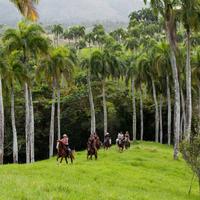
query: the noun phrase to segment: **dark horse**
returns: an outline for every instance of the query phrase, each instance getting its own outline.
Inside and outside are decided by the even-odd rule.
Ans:
[[[98,136],[95,136],[95,141],[97,150],[99,150],[101,148],[102,144]]]
[[[120,152],[124,152],[123,151],[125,147],[125,140],[123,138],[122,140],[118,140],[117,142],[117,146],[118,146]]]
[[[87,158],[88,160],[90,157],[91,161],[94,154],[96,160],[98,157],[97,150],[98,152],[97,144],[98,140],[94,138],[92,139],[90,141],[90,138],[87,144]]]
[[[126,149],[130,148],[130,140],[127,138],[126,137],[124,141],[125,145],[124,144],[125,148]]]
[[[68,157],[70,159],[72,164],[73,164],[73,161],[75,158],[73,153],[74,152],[69,149],[67,149],[66,145],[61,142],[62,141],[57,141],[57,163],[60,157],[61,158],[60,161],[61,164],[63,160],[64,157],[66,162],[68,165],[68,159],[67,161]]]
[[[105,137],[104,144],[104,149],[108,150],[111,146],[110,139],[109,137]]]

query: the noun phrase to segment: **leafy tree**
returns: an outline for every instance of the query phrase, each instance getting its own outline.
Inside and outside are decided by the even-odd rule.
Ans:
[[[155,47],[155,65],[159,68],[158,71],[159,73],[157,74],[161,77],[162,81],[163,79],[166,80],[164,84],[165,86],[166,84],[167,102],[168,112],[167,116],[168,120],[167,130],[168,136],[168,145],[172,144],[171,143],[171,121],[172,123],[171,114],[171,109],[172,111],[171,104],[171,94],[170,79],[171,75],[170,62],[170,52],[169,45],[164,41],[157,43]]]
[[[43,30],[39,25],[33,24],[27,24],[24,22],[20,22],[17,29],[7,29],[4,34],[3,37],[3,41],[7,42],[8,48],[10,52],[17,50],[22,52],[22,62],[26,70],[27,76],[28,76],[30,77],[30,73],[33,66],[33,63],[31,63],[31,59],[36,58],[39,53],[44,53],[47,51],[48,47],[48,43],[46,38],[44,38],[43,34]],[[26,131],[26,161],[27,163],[32,162],[34,162],[34,118],[32,98],[31,85],[31,80],[29,77],[29,80],[24,80],[25,95],[26,117],[26,123],[25,127]]]
[[[54,125],[55,111],[56,91],[57,90],[57,106],[58,134],[58,138],[59,140],[61,136],[60,123],[60,83],[62,78],[64,78],[69,83],[72,79],[72,75],[74,64],[74,63],[70,54],[71,54],[70,50],[65,48],[66,47],[59,47],[57,48],[51,49],[48,57],[43,59],[42,60],[40,65],[37,70],[37,74],[44,74],[45,77],[48,83],[52,85],[52,91],[53,89],[52,98],[51,119],[50,125],[49,146],[49,157],[53,156],[54,142]]]
[[[177,53],[176,29],[176,21],[175,8],[177,5],[177,1],[159,0],[155,1],[151,0],[150,4],[152,8],[156,13],[160,13],[163,17],[165,22],[166,32],[170,47],[170,56],[172,71],[174,86],[174,159],[178,159],[179,145],[180,124],[180,94],[179,77],[178,72],[176,55]],[[144,0],[145,3],[147,3],[147,0]]]
[[[186,130],[187,138],[189,141],[190,136],[192,119],[192,96],[191,77],[191,34],[192,30],[198,31],[197,30],[199,29],[200,9],[200,2],[196,0],[186,1],[188,0],[181,0],[180,2],[181,6],[181,10],[180,13],[182,20],[184,26],[186,31],[186,37],[187,43],[186,41],[187,48],[186,67]]]
[[[53,25],[52,29],[52,33],[55,34],[56,40],[56,45],[58,48],[59,40],[59,36],[63,34],[63,28],[60,24],[56,24],[54,25]]]
[[[24,66],[21,60],[22,60],[22,52],[17,51],[13,51],[10,55],[10,56],[4,58],[7,62],[7,66],[8,66],[5,71],[4,76],[6,84],[6,85],[10,91],[11,101],[11,119],[12,123],[13,141],[13,161],[14,163],[18,163],[18,143],[16,126],[15,111],[15,97],[14,86],[16,83],[21,85],[22,87],[24,80],[28,79]]]
[[[192,170],[193,171],[193,175],[189,191],[189,195],[191,193],[191,189],[193,180],[195,176],[196,175],[198,179],[199,189],[200,192],[200,137],[198,133],[196,134],[195,134],[191,137],[191,141],[186,141],[186,140],[181,143],[181,147],[180,149],[184,159],[189,166]]]
[[[97,43],[99,47],[101,47],[104,41],[105,35],[106,35],[103,25],[99,24],[100,25],[95,25],[92,31],[93,37],[94,38],[94,42],[95,42]]]
[[[87,57],[86,56],[81,59],[81,64],[80,62],[81,67],[87,69],[87,77],[88,93],[90,106],[91,120],[91,127],[90,131],[91,133],[95,133],[96,131],[96,122],[95,111],[93,95],[92,91],[91,82],[91,56]]]
[[[4,125],[5,127],[4,122],[4,106],[3,102],[2,85],[2,81],[3,75],[5,71],[6,67],[6,63],[4,59],[5,54],[4,50],[2,46],[0,46],[0,164],[3,164],[4,152]]]
[[[21,13],[24,16],[28,19],[32,21],[36,21],[38,18],[38,14],[35,8],[35,4],[36,4],[40,1],[38,0],[10,0],[17,8]]]
[[[108,51],[104,49],[103,51],[99,51],[99,50],[93,52],[91,56],[91,68],[92,74],[95,74],[97,78],[98,77],[101,82],[102,86],[103,107],[104,117],[104,134],[108,133],[107,132],[108,127],[107,122],[107,113],[106,96],[106,92],[105,88],[106,84],[106,79],[110,77],[119,78],[121,74],[120,73],[121,64],[119,60],[115,55]]]

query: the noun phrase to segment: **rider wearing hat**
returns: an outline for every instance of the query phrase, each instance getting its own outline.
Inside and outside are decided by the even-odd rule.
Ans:
[[[63,137],[60,141],[65,145],[67,150],[71,150],[69,148],[69,139],[67,135],[68,134],[63,134]]]
[[[128,131],[126,131],[125,136],[125,140],[130,141],[130,136]]]

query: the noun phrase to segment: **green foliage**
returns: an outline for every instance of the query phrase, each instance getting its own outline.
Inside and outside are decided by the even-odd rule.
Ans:
[[[194,136],[190,142],[188,142],[186,141],[182,143],[181,151],[183,155],[183,157],[187,163],[191,168],[194,173],[195,173],[199,180],[200,183],[200,136]]]

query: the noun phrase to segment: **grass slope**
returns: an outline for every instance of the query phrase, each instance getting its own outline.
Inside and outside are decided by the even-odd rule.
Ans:
[[[183,160],[175,161],[172,158],[172,149],[166,146],[147,142],[133,145],[130,150],[122,153],[117,152],[115,147],[108,151],[99,151],[99,160],[95,161],[86,161],[86,152],[77,152],[74,165],[64,165],[57,166],[54,158],[50,160],[43,161],[28,165],[6,165],[0,167],[0,200],[7,200],[11,199],[30,200],[76,200],[151,200],[199,200],[198,187],[196,181],[193,188],[190,198],[187,193],[192,174],[186,165]]]

